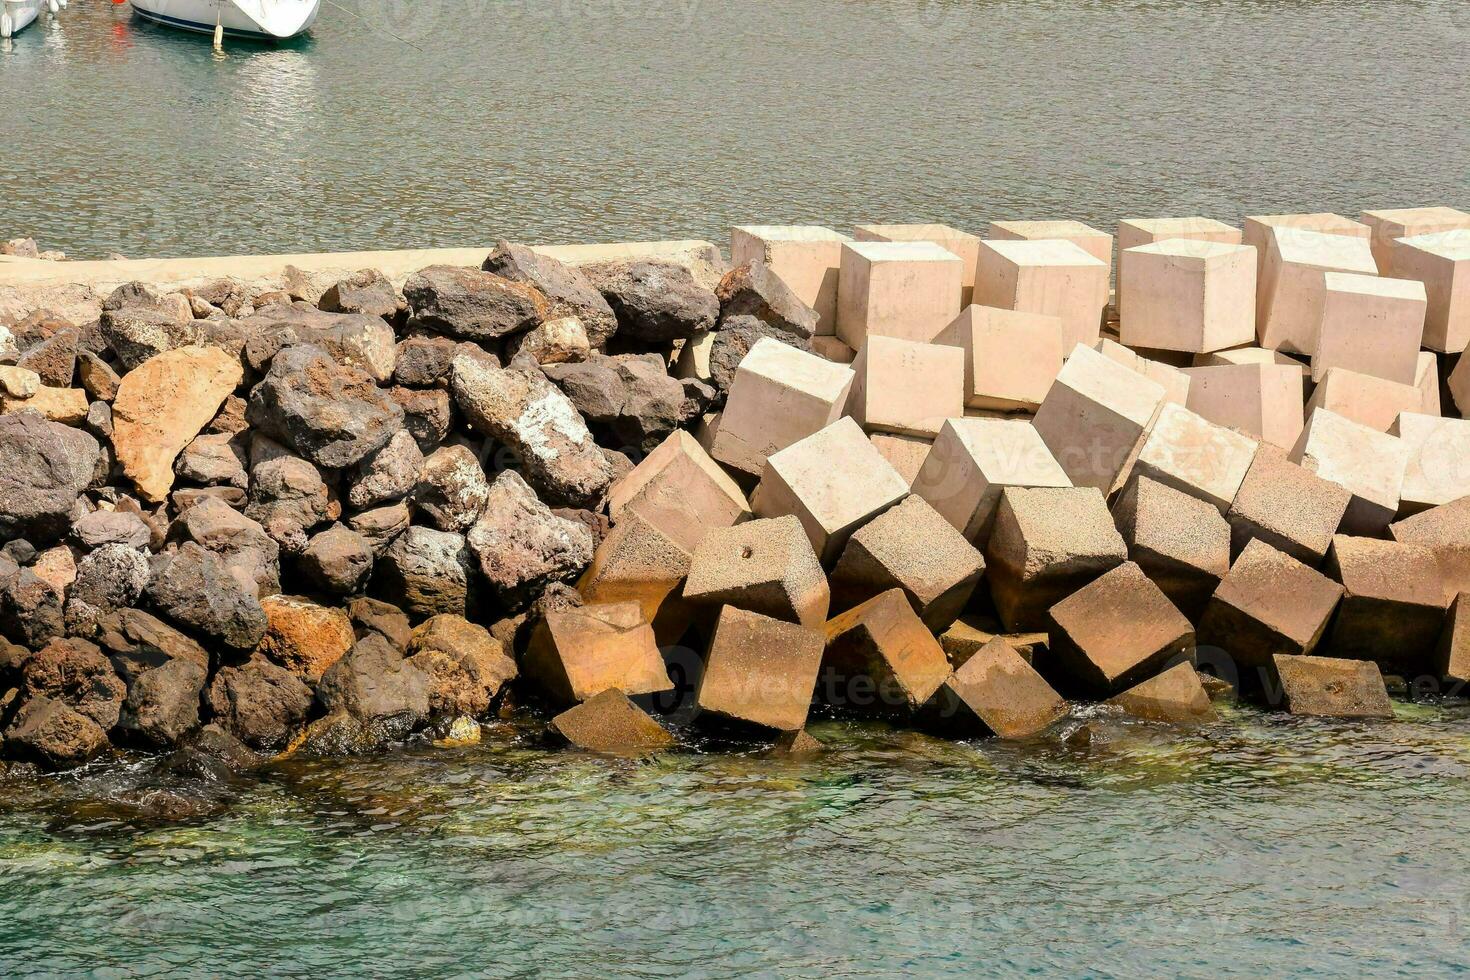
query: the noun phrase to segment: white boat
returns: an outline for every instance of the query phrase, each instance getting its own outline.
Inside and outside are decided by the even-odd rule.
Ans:
[[[32,23],[38,16],[46,0],[0,0],[0,38],[10,38]]]
[[[318,15],[320,0],[129,0],[135,14],[145,20],[163,25],[212,35],[218,25],[226,36],[262,40],[282,40],[300,35],[310,28]]]

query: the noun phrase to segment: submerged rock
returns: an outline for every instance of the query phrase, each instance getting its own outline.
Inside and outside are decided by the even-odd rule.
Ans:
[[[422,670],[405,660],[403,653],[379,635],[370,635],[356,643],[348,653],[324,673],[317,687],[317,697],[328,712],[343,711],[359,721],[401,739],[428,720],[430,679]]]

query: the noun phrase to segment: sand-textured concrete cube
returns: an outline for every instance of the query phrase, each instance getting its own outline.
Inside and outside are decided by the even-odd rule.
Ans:
[[[1162,386],[1165,392],[1164,401],[1186,406],[1191,385],[1191,376],[1180,368],[1142,356],[1129,348],[1107,337],[1101,337],[1093,347],[1099,353]]]
[[[962,417],[964,409],[965,352],[958,347],[918,342],[885,336],[870,336],[859,351],[852,367],[854,378],[849,397],[847,411],[866,431],[884,431],[898,434],[934,437],[946,418]]]
[[[1047,659],[1051,678],[1062,692],[1074,691],[1085,696],[1104,697],[1119,693],[1160,672],[1176,658],[1190,658],[1196,638],[1191,624],[1134,562],[1124,562],[1051,607],[1049,615],[1052,642]]]
[[[577,608],[548,611],[535,630],[521,666],[522,676],[555,703],[569,704],[585,700],[612,688],[631,695],[659,692],[672,689],[652,628],[634,601],[604,604],[591,604]]]
[[[1420,350],[1416,371],[1415,386],[1419,388],[1423,396],[1423,413],[1436,416],[1443,415],[1440,391],[1440,376],[1438,366],[1438,358],[1435,352]]]
[[[1304,390],[1302,369],[1296,366],[1262,363],[1226,364],[1184,369],[1191,379],[1187,407],[1209,421],[1239,431],[1264,443],[1288,450],[1294,446],[1302,431]]]
[[[1263,276],[1267,253],[1278,229],[1289,229],[1356,238],[1367,242],[1371,240],[1372,229],[1367,225],[1334,213],[1298,213],[1245,217],[1243,225],[1242,243],[1256,248],[1259,271]]]
[[[1381,271],[1391,269],[1395,240],[1456,230],[1470,230],[1470,214],[1444,205],[1412,208],[1367,210],[1362,213],[1361,220],[1372,230],[1371,245],[1375,260]]]
[[[1260,346],[1310,355],[1315,351],[1324,295],[1324,273],[1332,271],[1373,275],[1378,273],[1367,239],[1277,226],[1272,230],[1258,287],[1257,335]]]
[[[751,499],[754,512],[763,517],[794,515],[799,519],[823,564],[834,562],[853,531],[909,493],[908,484],[866,438],[861,429],[851,418],[844,418],[772,456]]]
[[[953,668],[958,669],[988,643],[1000,637],[1029,664],[1034,663],[1038,655],[1044,654],[1049,642],[1049,635],[1043,631],[1032,631],[1006,634],[1002,625],[993,613],[966,612],[938,637]]]
[[[1005,220],[991,222],[989,228],[990,239],[998,241],[1012,240],[1017,241],[1062,240],[1075,244],[1111,268],[1113,240],[1111,235],[1074,220]]]
[[[1255,340],[1256,263],[1252,247],[1190,240],[1169,240],[1128,249],[1119,287],[1129,295],[1128,309],[1121,313],[1121,339],[1126,345],[1200,353],[1249,344]]]
[[[1390,274],[1397,278],[1417,280],[1425,285],[1427,302],[1423,346],[1431,350],[1447,353],[1463,352],[1470,343],[1470,231],[1456,230],[1401,239],[1394,250]]]
[[[1063,351],[1070,351],[1077,343],[1093,345],[1100,335],[1103,310],[1108,300],[1109,265],[1070,241],[1050,239],[1037,241],[982,241],[974,295],[978,305],[1058,317],[1063,323]]]
[[[847,712],[867,714],[905,715],[920,709],[949,677],[951,671],[941,646],[915,613],[901,589],[895,588],[831,619],[826,626],[826,647],[818,691],[824,702]]]
[[[835,332],[841,246],[850,240],[847,236],[825,227],[807,225],[803,226],[736,226],[731,232],[731,259],[734,266],[753,261],[760,261],[780,278],[798,297],[815,311],[818,317],[817,334],[832,336]]]
[[[910,485],[923,466],[933,442],[932,438],[877,432],[870,432],[868,436],[871,443],[902,477]]]
[[[1064,357],[1062,320],[1057,316],[970,305],[939,336],[935,342],[961,348],[964,352],[964,381],[965,405],[970,408],[1033,411],[1039,407],[1062,365]]]
[[[856,355],[853,349],[834,336],[819,335],[813,337],[811,341],[811,348],[814,353],[829,361],[842,364],[851,364]]]
[[[957,668],[938,691],[926,713],[941,730],[958,735],[990,735],[1010,739],[1026,738],[1044,731],[1067,714],[1067,703],[1004,638],[994,637]]]
[[[696,696],[696,705],[702,713],[739,726],[778,732],[798,731],[805,725],[825,648],[825,632],[819,628],[810,628],[729,606],[721,611],[712,634]]]
[[[1147,720],[1179,725],[1206,724],[1217,720],[1218,716],[1194,666],[1187,662],[1181,662],[1159,674],[1142,682],[1110,699],[1109,703],[1119,707],[1129,714]]]
[[[1281,351],[1275,351],[1255,346],[1247,346],[1196,355],[1193,361],[1193,368],[1222,365],[1257,364],[1274,364],[1291,366],[1301,371],[1305,377],[1310,377],[1310,366],[1297,357]]]
[[[1325,642],[1325,649],[1335,656],[1373,661],[1386,670],[1413,678],[1427,671],[1443,625],[1446,603],[1442,575],[1433,552],[1420,545],[1338,534],[1329,550],[1324,570],[1345,588],[1339,611]]]
[[[1318,646],[1342,595],[1342,586],[1261,540],[1252,540],[1236,560],[1209,603],[1199,624],[1198,641],[1201,652],[1209,648],[1222,651],[1232,659],[1237,675],[1237,686],[1246,690],[1259,690],[1269,679],[1273,655],[1309,653]]]
[[[1192,621],[1197,621],[1207,602],[1230,567],[1230,528],[1213,504],[1143,476],[1133,480],[1114,505],[1112,514],[1128,549],[1129,558],[1139,565],[1180,611]]]
[[[851,369],[767,337],[754,344],[738,367],[715,433],[711,454],[717,461],[759,477],[769,456],[822,429],[843,415],[854,376]]]
[[[979,582],[985,566],[980,552],[921,497],[911,495],[852,534],[833,571],[830,582],[833,610],[846,610],[893,588],[900,588],[931,632],[940,633],[958,617]]]
[[[1131,219],[1120,220],[1117,227],[1118,266],[1116,304],[1121,315],[1125,309],[1125,277],[1128,264],[1127,249],[1169,240],[1185,240],[1238,245],[1242,244],[1242,232],[1237,228],[1214,219],[1202,217],[1179,217],[1177,218]]]
[[[1470,420],[1445,418],[1429,414],[1406,412],[1399,415],[1389,432],[1400,439],[1406,450],[1406,466],[1400,501],[1400,512],[1415,513],[1470,495]]]
[[[1003,491],[993,530],[985,551],[987,573],[995,606],[1008,631],[1047,629],[1047,611],[1051,606],[1127,559],[1127,546],[1115,526],[1101,493],[1095,488],[1008,488]]]
[[[1257,451],[1257,440],[1214,423],[1187,409],[1167,402],[1162,407],[1140,450],[1132,471],[1134,475],[1146,476],[1210,503],[1222,514],[1229,509]]]
[[[1318,475],[1347,489],[1352,496],[1340,528],[1345,534],[1380,535],[1397,513],[1407,461],[1407,448],[1398,438],[1362,425],[1326,409],[1318,409],[1313,412],[1290,456],[1291,461],[1301,464]]]
[[[1434,665],[1440,677],[1460,685],[1470,683],[1470,593],[1460,591],[1452,601],[1437,650]]]
[[[616,756],[639,757],[674,747],[674,738],[659,722],[635,704],[620,690],[608,689],[555,716],[548,724],[549,734],[579,749]]]
[[[697,606],[730,606],[810,627],[821,627],[829,613],[830,593],[826,576],[800,521],[791,515],[751,521],[711,531],[694,552],[683,594],[685,601]]]
[[[1326,409],[1360,424],[1381,432],[1387,432],[1401,412],[1421,413],[1423,406],[1423,393],[1418,387],[1338,367],[1328,369],[1307,403],[1305,411],[1308,418],[1318,409]]]
[[[1316,347],[1311,357],[1312,380],[1321,380],[1330,367],[1338,367],[1413,386],[1417,382],[1420,347],[1423,334],[1427,299],[1422,282],[1342,273],[1324,273],[1324,297]]]
[[[1460,591],[1470,591],[1470,497],[1463,497],[1390,524],[1389,535],[1396,541],[1425,546],[1435,554],[1444,582],[1447,601]]]
[[[1071,482],[1030,421],[1018,420],[951,419],[946,422],[912,484],[913,493],[925,500],[956,529],[983,548],[988,539],[1001,494],[1005,487],[1070,487]]]
[[[1231,531],[1232,554],[1239,555],[1250,541],[1259,539],[1303,563],[1315,567],[1321,562],[1342,521],[1352,496],[1347,489],[1321,477],[1288,459],[1284,451],[1264,446],[1257,453],[1226,515]]]
[[[1333,657],[1278,655],[1273,658],[1273,668],[1278,680],[1280,706],[1292,715],[1344,718],[1393,719],[1393,709],[1379,668],[1374,663]]]
[[[964,265],[961,259],[933,242],[914,241],[910,242],[851,242],[842,247],[836,334],[845,344],[859,351],[870,336],[894,337],[929,343],[959,314]]]
[[[860,241],[924,241],[933,242],[961,259],[964,271],[961,283],[961,306],[969,305],[972,300],[980,237],[942,224],[916,223],[912,224],[866,224],[854,226],[854,237]]]
[[[578,581],[577,589],[587,602],[608,604],[632,601],[638,605],[645,620],[654,626],[660,642],[674,642],[689,624],[688,612],[678,594],[690,565],[691,554],[680,542],[675,531],[666,531],[638,513],[625,511],[621,520],[598,546],[592,561]]]
[[[744,493],[688,431],[677,428],[631,471],[612,486],[608,493],[608,511],[614,524],[620,523],[625,513],[636,513],[671,537],[686,551],[693,551],[709,528],[729,526],[749,518],[751,513]]]
[[[1034,420],[1035,428],[1074,485],[1095,487],[1106,493],[1111,492],[1133,457],[1164,400],[1163,387],[1086,346],[1075,348],[1054,382]]]

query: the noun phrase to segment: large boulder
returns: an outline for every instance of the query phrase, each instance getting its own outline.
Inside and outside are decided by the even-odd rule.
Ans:
[[[484,271],[443,265],[429,267],[409,277],[403,288],[410,312],[409,327],[427,330],[464,340],[484,341],[531,329],[545,318],[550,309],[547,299],[536,287]]]
[[[5,748],[9,754],[33,760],[44,767],[52,769],[70,768],[86,762],[103,752],[109,746],[106,734],[95,721],[65,704],[45,697],[36,697],[25,700],[4,735]]]
[[[517,677],[516,664],[499,642],[483,627],[469,622],[459,615],[446,614],[430,618],[415,629],[409,644],[407,663],[423,671],[430,679],[429,704],[431,712],[440,717],[479,716],[485,714],[505,683]]]
[[[430,678],[422,670],[406,661],[403,653],[382,637],[374,634],[357,642],[347,654],[326,671],[317,687],[317,699],[329,713],[344,712],[362,723],[371,725],[384,738],[403,738],[426,721],[430,710]]]
[[[504,471],[491,486],[482,516],[468,532],[468,544],[478,561],[481,572],[503,604],[515,610],[539,595],[549,583],[574,580],[592,560],[594,545],[593,535],[586,525],[555,515],[515,471]]]
[[[0,633],[31,649],[38,649],[49,641],[65,635],[64,605],[65,597],[63,589],[37,574],[30,568],[17,569],[12,562],[9,566],[10,574],[0,577]]]
[[[230,571],[219,557],[193,542],[184,542],[174,554],[156,557],[147,595],[153,605],[164,617],[185,628],[231,649],[246,651],[254,649],[266,632],[268,621],[259,601]]]
[[[342,597],[357,592],[370,575],[375,557],[372,543],[363,535],[341,524],[336,524],[314,535],[297,558],[297,569],[308,583],[321,592]]]
[[[431,452],[448,437],[453,421],[452,402],[448,391],[440,389],[424,390],[400,386],[389,389],[388,394],[404,413],[403,426],[412,436],[423,453]]]
[[[230,572],[254,595],[273,595],[280,587],[279,546],[260,523],[240,513],[218,498],[205,498],[186,509],[174,523],[171,533],[180,538],[192,541],[220,557]]]
[[[463,535],[414,525],[397,536],[376,564],[372,584],[373,593],[419,618],[441,613],[464,614],[473,570],[472,558]]]
[[[147,672],[174,660],[189,661],[207,669],[210,662],[209,654],[195,641],[151,614],[135,608],[112,611],[99,621],[97,642],[107,654],[118,674],[129,684]]]
[[[251,393],[247,416],[252,425],[318,465],[331,468],[350,467],[387,443],[402,425],[403,411],[365,372],[337,364],[325,351],[307,344],[285,349],[272,360],[269,372]]]
[[[295,344],[308,344],[321,348],[342,365],[362,370],[381,383],[392,378],[396,360],[396,340],[392,328],[379,316],[321,311],[302,302],[272,306],[257,311],[242,324],[251,328],[251,345],[261,344],[250,352],[250,360],[261,366],[282,348]]]
[[[187,659],[173,659],[141,674],[129,682],[118,727],[125,735],[132,736],[148,744],[163,747],[171,746],[200,725],[199,710],[202,693],[208,677],[207,666]]]
[[[485,506],[490,491],[480,460],[465,446],[456,444],[440,447],[426,458],[414,493],[414,503],[418,511],[438,530],[464,532],[476,522]]]
[[[565,265],[555,258],[537,253],[528,246],[503,241],[498,241],[482,266],[484,271],[491,272],[510,280],[534,286],[542,292],[551,305],[546,319],[574,317],[580,320],[590,345],[595,348],[603,347],[617,329],[617,320],[611,307],[591,281],[579,270]]]
[[[737,266],[725,274],[714,291],[719,301],[721,330],[732,317],[750,316],[785,334],[806,339],[812,338],[817,326],[817,316],[814,310],[798,297],[783,280],[761,262],[748,262]]]
[[[292,672],[271,662],[262,656],[255,656],[242,666],[227,666],[218,670],[207,692],[206,701],[214,719],[222,728],[253,748],[267,751],[281,748],[306,720],[313,702],[312,690]]]
[[[277,595],[262,601],[270,626],[256,651],[290,670],[309,684],[317,683],[324,673],[350,650],[356,640],[348,612],[338,607],[321,605],[305,597]]]
[[[78,518],[71,526],[71,537],[84,548],[95,549],[110,544],[122,544],[135,548],[146,548],[151,540],[151,532],[147,524],[134,512],[97,510]]]
[[[80,337],[80,332],[73,328],[64,328],[24,350],[15,363],[19,368],[36,372],[42,384],[54,387],[67,388],[71,386],[75,370]]]
[[[619,338],[650,344],[660,344],[714,328],[720,309],[719,300],[712,291],[697,281],[685,266],[672,262],[653,260],[627,260],[587,265],[582,270],[598,289],[616,315]]]
[[[56,540],[65,533],[80,494],[92,481],[102,451],[96,439],[85,432],[49,421],[28,411],[0,416],[0,538],[23,536],[35,542]]]
[[[284,455],[263,462],[252,468],[251,475],[250,500],[245,509],[245,516],[260,523],[264,530],[287,553],[296,554],[305,548],[310,530],[340,516],[341,507],[315,466],[301,458]]]
[[[51,641],[26,661],[22,669],[22,696],[26,698],[44,697],[65,704],[94,721],[105,732],[117,724],[127,687],[99,646],[79,638],[59,638]]]
[[[246,470],[246,455],[237,436],[229,433],[204,433],[192,440],[179,455],[174,465],[175,474],[182,479],[207,486],[216,485],[232,486],[243,490],[248,488],[249,480]]]
[[[178,293],[160,294],[143,283],[130,283],[119,287],[104,301],[99,324],[99,333],[125,371],[131,371],[152,358],[170,350],[203,344],[207,338],[204,322],[195,320],[187,298]]]

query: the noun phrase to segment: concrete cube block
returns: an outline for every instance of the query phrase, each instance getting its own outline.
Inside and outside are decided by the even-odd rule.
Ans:
[[[684,601],[696,606],[730,606],[814,628],[825,624],[829,611],[830,593],[826,576],[800,521],[790,516],[756,520],[710,531],[693,554],[683,592]]]
[[[1406,449],[1407,459],[1400,499],[1400,513],[1412,514],[1470,495],[1470,420],[1445,418],[1424,413],[1402,412],[1389,429],[1389,433],[1399,438]]]
[[[699,331],[690,337],[684,340],[678,350],[671,372],[674,376],[683,379],[694,379],[711,385],[713,376],[710,357],[718,331]]]
[[[856,355],[853,349],[834,336],[818,335],[811,338],[811,348],[814,353],[829,361],[841,364],[851,364]]]
[[[923,466],[933,442],[932,438],[877,432],[869,432],[868,437],[873,446],[894,468],[907,484],[911,484]]]
[[[1274,655],[1310,653],[1319,644],[1342,595],[1341,585],[1258,539],[1247,544],[1210,600],[1199,623],[1198,638],[1202,660],[1207,648],[1223,651],[1235,668],[1237,687],[1257,691],[1269,681]]]
[[[1414,208],[1369,210],[1362,213],[1361,221],[1371,229],[1371,246],[1375,260],[1381,271],[1392,267],[1392,255],[1396,240],[1455,230],[1470,230],[1470,214],[1445,206],[1431,206]]]
[[[1049,643],[1049,635],[1043,631],[1033,631],[1018,633],[1005,633],[998,619],[987,613],[965,613],[939,636],[941,645],[953,668],[958,669],[988,643],[1000,637],[1029,664],[1034,662],[1038,654],[1043,654]]]
[[[1401,412],[1422,413],[1424,397],[1421,389],[1414,385],[1401,383],[1339,367],[1328,368],[1306,405],[1307,416],[1318,409],[1327,409],[1370,428],[1387,433]]]
[[[1186,617],[1195,622],[1231,565],[1230,527],[1213,504],[1144,476],[1132,481],[1113,507],[1113,516],[1128,549],[1128,555]]]
[[[1470,231],[1457,230],[1400,239],[1394,249],[1390,274],[1397,278],[1417,280],[1425,285],[1427,301],[1423,347],[1444,353],[1463,352],[1470,343]]]
[[[1352,496],[1339,529],[1346,533],[1368,535],[1381,534],[1397,513],[1407,461],[1407,449],[1398,438],[1362,425],[1326,409],[1316,409],[1312,414],[1289,458],[1313,471],[1319,476],[1346,488]]]
[[[1330,657],[1278,655],[1273,660],[1282,708],[1292,715],[1345,718],[1393,719],[1393,711],[1379,667],[1368,662]]]
[[[922,498],[911,495],[855,532],[847,543],[830,577],[833,610],[846,610],[893,588],[901,589],[926,626],[933,632],[940,633],[958,617],[980,580],[985,567],[981,553]]]
[[[1161,385],[1165,391],[1164,401],[1186,406],[1191,383],[1190,375],[1178,367],[1142,356],[1129,348],[1104,336],[1094,346],[1094,350],[1137,373]]]
[[[1037,241],[987,241],[981,242],[974,297],[978,305],[1059,317],[1063,324],[1063,351],[1068,351],[1078,343],[1092,345],[1100,335],[1103,311],[1108,301],[1109,265],[1072,242],[1050,239]]]
[[[836,336],[855,350],[860,350],[870,336],[886,336],[929,343],[959,314],[964,265],[961,259],[933,242],[914,241],[910,242],[851,242],[842,247],[837,312]]]
[[[958,735],[991,735],[1008,739],[1027,738],[1043,731],[1066,715],[1067,703],[1023,657],[1003,638],[995,637],[970,656],[941,686],[927,712],[933,722],[944,731]]]
[[[1082,695],[1099,698],[1113,696],[1161,672],[1173,659],[1191,657],[1196,640],[1192,625],[1134,562],[1124,562],[1054,605],[1049,611],[1049,631],[1053,640],[1047,657],[1048,675],[1063,693],[1074,691]]]
[[[1394,541],[1424,546],[1434,553],[1444,581],[1447,601],[1460,591],[1470,591],[1470,498],[1463,497],[1398,521],[1389,526],[1389,533]]]
[[[1264,443],[1286,449],[1293,447],[1302,432],[1304,391],[1303,371],[1297,366],[1261,363],[1225,364],[1184,369],[1191,379],[1187,408],[1209,421],[1241,432]]]
[[[1252,343],[1255,338],[1256,264],[1253,249],[1247,246],[1184,240],[1169,240],[1128,249],[1119,285],[1130,297],[1127,309],[1121,312],[1121,339],[1126,345],[1192,352],[1207,352]]]
[[[652,624],[660,642],[675,642],[689,624],[689,611],[678,595],[691,561],[690,552],[679,543],[677,530],[667,532],[638,513],[625,511],[622,519],[598,545],[591,563],[577,582],[577,590],[588,603],[610,604],[636,602],[646,622]]]
[[[1134,463],[1133,474],[1148,477],[1212,504],[1222,515],[1229,509],[1258,449],[1257,441],[1238,432],[1213,423],[1186,408],[1166,402],[1161,408]]]
[[[913,493],[927,501],[939,514],[967,538],[984,547],[988,539],[1002,491],[1007,487],[1068,487],[1072,484],[1030,421],[1014,420],[953,419],[946,421],[912,485]]]
[[[1262,447],[1254,459],[1226,515],[1231,531],[1231,553],[1239,555],[1251,540],[1260,540],[1305,564],[1315,567],[1320,563],[1341,523],[1352,497],[1348,490],[1289,460],[1284,452],[1274,447]]]
[[[1324,295],[1324,273],[1332,271],[1378,275],[1367,239],[1334,234],[1326,234],[1289,227],[1272,228],[1258,287],[1257,334],[1260,346],[1310,355],[1315,351]]]
[[[711,455],[723,464],[759,477],[768,457],[814,433],[842,416],[854,377],[851,369],[767,337],[755,343],[737,368],[715,435]]]
[[[1269,247],[1279,229],[1298,230],[1360,239],[1366,242],[1371,240],[1372,230],[1369,226],[1335,213],[1301,213],[1245,217],[1243,225],[1242,243],[1257,248],[1258,282],[1262,281]]]
[[[1452,602],[1436,653],[1434,666],[1440,677],[1462,686],[1470,682],[1470,592],[1458,592]]]
[[[1445,617],[1446,599],[1442,576],[1433,552],[1423,546],[1386,540],[1338,535],[1329,550],[1324,571],[1343,586],[1344,592],[1339,609],[1326,640],[1326,649],[1335,656],[1375,662],[1385,671],[1401,673],[1411,680],[1429,670]]]
[[[555,716],[548,724],[548,733],[568,744],[585,751],[628,757],[638,757],[674,747],[674,738],[659,722],[634,703],[619,689],[607,689],[587,700]]]
[[[1427,300],[1422,282],[1343,273],[1324,272],[1324,296],[1317,343],[1311,358],[1312,380],[1320,381],[1330,367],[1339,367],[1409,385],[1416,384]]]
[[[869,442],[858,425],[851,418],[844,418],[771,456],[751,500],[754,513],[765,518],[794,514],[801,522],[815,550],[824,565],[835,561],[852,532],[908,494],[908,484]]]
[[[1111,268],[1113,240],[1111,235],[1075,220],[1007,220],[991,222],[989,227],[990,239],[998,241],[1010,240],[1015,241],[1059,240],[1072,242]]]
[[[964,353],[964,405],[972,408],[1033,411],[1038,408],[1063,364],[1063,323],[1057,316],[970,305],[939,336],[935,342],[961,348]]]
[[[735,725],[777,732],[799,731],[805,725],[825,649],[825,631],[799,625],[729,606],[722,608],[712,634],[696,695],[696,704],[701,713]]]
[[[826,645],[819,688],[823,700],[830,705],[853,713],[907,715],[920,709],[949,677],[951,670],[939,643],[919,619],[902,590],[895,588],[833,618],[826,626]]]
[[[737,226],[731,232],[731,259],[734,266],[753,261],[760,261],[780,278],[799,298],[816,312],[818,318],[817,335],[831,335],[835,333],[839,270],[842,245],[851,240],[847,236],[822,226]]]
[[[1127,559],[1127,547],[1114,524],[1101,493],[1095,488],[1007,488],[1003,491],[994,526],[985,551],[991,594],[1002,621],[1010,632],[1047,629],[1047,609]]]
[[[1440,390],[1440,375],[1438,367],[1438,359],[1434,352],[1420,350],[1418,358],[1415,381],[1415,386],[1419,388],[1423,396],[1423,413],[1435,416],[1443,415]]]
[[[1035,428],[1075,486],[1093,486],[1109,494],[1125,471],[1164,400],[1164,387],[1085,346],[1076,347],[1054,382],[1034,420]]]
[[[1181,662],[1111,698],[1108,703],[1115,705],[1131,715],[1147,720],[1179,725],[1207,724],[1218,720],[1218,716],[1194,666],[1187,662]]]
[[[885,431],[903,435],[936,436],[945,419],[963,416],[964,404],[965,355],[961,348],[874,335],[864,343],[852,365],[854,379],[849,396],[847,411],[866,431]]]
[[[913,224],[867,224],[854,226],[854,237],[860,241],[898,242],[903,241],[924,241],[933,242],[961,259],[963,266],[960,303],[962,307],[969,305],[972,300],[980,237],[942,224],[917,223]]]
[[[608,492],[608,512],[614,524],[621,523],[624,513],[636,513],[674,539],[685,551],[692,552],[710,528],[729,526],[750,518],[751,512],[744,493],[689,432],[677,428],[631,471],[615,483]]]
[[[1290,354],[1255,346],[1247,346],[1196,355],[1193,360],[1193,367],[1248,364],[1274,364],[1290,366],[1299,369],[1305,377],[1310,377],[1310,366]]]
[[[660,692],[673,689],[652,631],[637,602],[619,602],[548,611],[534,631],[521,666],[521,675],[554,703],[567,704],[584,701],[612,688],[630,695]]]
[[[1242,243],[1242,233],[1239,229],[1214,219],[1202,217],[1180,217],[1152,219],[1127,219],[1119,221],[1117,229],[1118,266],[1116,304],[1121,315],[1126,304],[1124,282],[1128,264],[1127,249],[1177,239],[1238,245]]]

